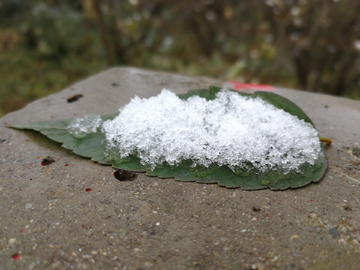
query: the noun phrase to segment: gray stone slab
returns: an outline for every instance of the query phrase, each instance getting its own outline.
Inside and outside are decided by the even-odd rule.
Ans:
[[[278,88],[276,92],[295,102],[311,117],[322,136],[332,138],[334,143],[326,152],[329,162],[329,168],[325,177],[318,183],[301,188],[275,192],[270,190],[250,191],[223,188],[216,185],[177,182],[172,179],[150,178],[141,173],[136,181],[120,182],[113,177],[111,167],[100,165],[75,155],[36,132],[8,129],[5,124],[18,124],[44,120],[73,118],[91,113],[106,114],[115,112],[133,96],[148,97],[155,95],[165,87],[177,93],[185,93],[188,89],[205,88],[210,85],[222,85],[222,81],[128,68],[114,68],[73,85],[61,92],[36,101],[19,111],[11,113],[0,119],[0,239],[0,269],[359,269],[360,261],[360,161],[359,157],[360,135],[360,102],[341,98]],[[41,166],[41,159],[47,156],[54,158],[55,162],[48,166]],[[66,99],[79,94],[84,96],[77,101],[70,103]]]

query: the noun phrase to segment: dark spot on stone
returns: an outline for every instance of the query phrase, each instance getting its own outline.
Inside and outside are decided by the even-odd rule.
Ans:
[[[6,141],[6,139],[0,139],[0,144]]]
[[[114,83],[110,84],[114,87],[116,87],[120,85],[117,83]]]
[[[338,230],[336,228],[332,228],[330,229],[329,230],[329,234],[333,236],[332,237],[335,239],[339,239],[340,238],[340,234]]]
[[[345,206],[344,204],[343,209],[347,211],[352,211],[353,210],[350,206],[346,205]]]
[[[72,103],[77,101],[84,96],[81,94],[76,94],[76,95],[69,97],[67,100],[68,103]]]
[[[353,147],[352,151],[353,155],[358,156],[356,157],[360,157],[360,147]]]
[[[55,160],[49,156],[48,156],[42,160],[41,165],[43,166],[47,166],[55,162]]]
[[[256,212],[260,212],[261,211],[260,207],[256,206],[253,206],[252,209],[252,211]]]
[[[129,171],[123,170],[118,170],[113,173],[114,177],[120,181],[132,181],[136,179],[137,179],[138,174]]]
[[[323,106],[326,108],[329,108],[329,106],[327,105]]]
[[[102,201],[99,202],[103,204],[110,205],[112,202],[110,200],[106,199]]]

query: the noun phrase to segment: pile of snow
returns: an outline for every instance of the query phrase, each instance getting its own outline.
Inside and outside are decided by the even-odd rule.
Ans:
[[[238,167],[247,169],[252,168],[263,172],[272,169],[282,169],[285,173],[292,170],[299,171],[299,166],[305,163],[312,165],[321,157],[321,151],[318,133],[312,125],[258,98],[243,97],[235,92],[224,89],[218,93],[216,99],[208,101],[197,96],[192,97],[187,100],[182,100],[169,90],[163,89],[159,95],[148,99],[134,98],[124,107],[120,109],[120,113],[115,119],[102,122],[102,130],[105,134],[108,142],[108,149],[113,153],[115,148],[121,158],[131,155],[135,155],[139,157],[142,163],[154,168],[165,161],[171,165],[179,164],[182,160],[193,160],[193,166],[200,165],[209,166],[212,162],[221,165],[225,165],[232,169]],[[81,124],[78,119],[75,126],[68,127],[74,132]]]

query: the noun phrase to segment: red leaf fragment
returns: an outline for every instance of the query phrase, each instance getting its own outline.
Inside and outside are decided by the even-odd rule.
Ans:
[[[87,192],[91,192],[93,190],[91,188],[87,188],[85,191]]]
[[[19,259],[20,258],[20,254],[17,253],[15,254],[11,257],[15,260]]]
[[[65,164],[65,166],[69,166],[69,164]]]
[[[260,84],[244,83],[239,82],[235,81],[229,81],[228,84],[229,82],[232,86],[234,90],[238,90],[245,89],[253,90],[270,91],[274,91],[276,88],[273,86]]]

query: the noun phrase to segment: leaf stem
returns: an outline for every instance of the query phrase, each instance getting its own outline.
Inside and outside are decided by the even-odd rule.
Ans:
[[[325,142],[327,146],[330,146],[332,144],[332,140],[328,138],[320,137],[319,138],[321,142]]]

